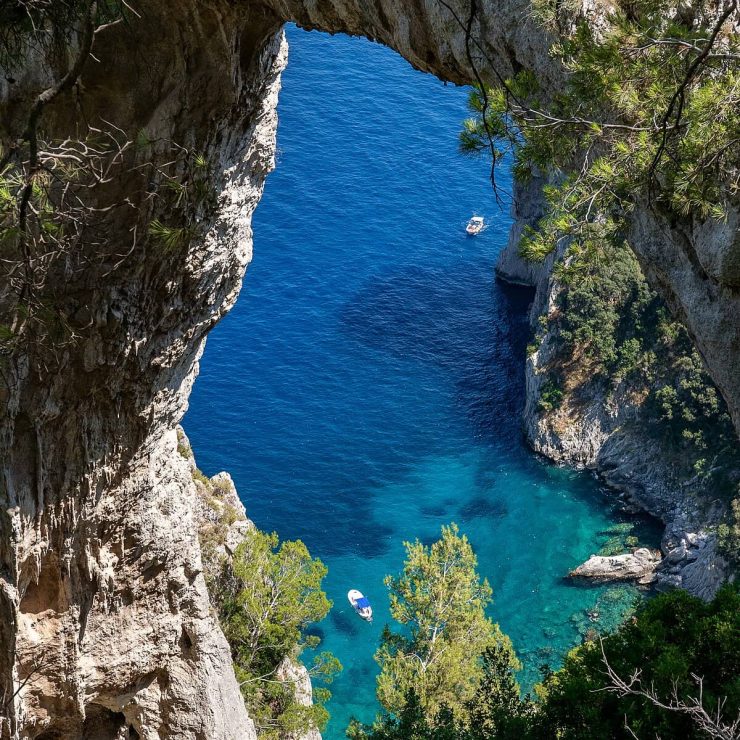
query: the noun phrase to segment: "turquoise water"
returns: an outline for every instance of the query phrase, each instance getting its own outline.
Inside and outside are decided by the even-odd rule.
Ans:
[[[332,686],[331,723],[325,738],[340,738],[351,715],[369,721],[374,714],[375,649],[388,613],[383,576],[402,567],[404,539],[433,540],[442,524],[455,520],[470,538],[494,590],[493,616],[510,636],[525,666],[521,679],[529,687],[543,662],[554,666],[587,628],[608,624],[610,609],[632,599],[631,590],[573,587],[562,576],[602,546],[620,517],[590,476],[548,466],[535,458],[523,444],[520,425],[529,292],[496,283],[492,269],[511,222],[494,207],[485,161],[463,158],[456,151],[456,134],[465,112],[466,92],[414,71],[394,53],[363,40],[289,30],[291,53],[281,95],[278,169],[270,178],[254,221],[255,255],[237,306],[210,336],[185,423],[201,467],[209,475],[224,469],[231,471],[248,512],[260,528],[278,531],[283,538],[301,538],[329,567],[326,589],[335,606],[317,631],[346,668]],[[369,626],[353,615],[345,597],[349,587],[360,588],[373,602],[377,619]],[[476,238],[466,238],[462,226],[474,211],[490,218],[491,227]],[[592,624],[586,614],[598,601],[602,621]]]

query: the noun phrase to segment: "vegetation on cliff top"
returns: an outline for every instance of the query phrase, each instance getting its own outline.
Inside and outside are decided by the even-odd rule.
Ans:
[[[470,641],[467,651],[455,651],[446,671],[435,674],[432,682],[424,674],[422,657],[429,655],[430,643],[440,640],[460,641],[456,623],[442,621],[440,630],[416,616],[415,600],[393,615],[428,627],[424,632],[415,631],[412,639],[402,636],[397,649],[409,658],[407,670],[385,669],[394,656],[381,648],[378,655],[383,671],[378,683],[378,696],[385,710],[371,727],[352,723],[347,735],[357,740],[591,740],[595,738],[631,739],[652,737],[731,740],[740,728],[740,590],[729,584],[708,604],[679,590],[658,596],[642,605],[635,615],[612,635],[595,635],[570,652],[562,669],[553,672],[543,667],[543,682],[536,687],[535,696],[521,698],[515,678],[517,662],[507,638],[488,620],[490,640]],[[424,595],[419,613],[425,614],[428,604],[439,598],[439,607],[453,602],[464,624],[469,619],[481,625],[480,599],[446,598],[446,558],[427,560],[431,567],[413,567],[421,554],[427,559],[442,548],[442,540],[429,547],[406,544],[409,558],[399,579],[388,579],[392,590],[402,583],[404,592]],[[482,585],[475,571],[474,555],[456,529],[444,529],[445,551],[458,553],[453,560],[463,569],[465,583]],[[436,701],[429,701],[430,690],[436,694]],[[394,692],[389,692],[388,681],[392,681]]]
[[[565,90],[551,98],[544,97],[532,72],[523,71],[499,89],[476,89],[470,98],[474,117],[466,121],[460,140],[463,152],[493,151],[496,161],[507,150],[514,154],[516,178],[526,179],[535,173],[559,173],[547,190],[551,208],[537,230],[530,230],[522,240],[521,251],[528,259],[541,260],[563,240],[608,239],[620,235],[637,200],[647,200],[657,212],[701,219],[724,219],[729,202],[737,202],[740,185],[740,41],[730,28],[737,11],[736,0],[719,4],[698,2],[678,7],[667,0],[618,1],[602,25],[569,16],[568,3],[536,0],[536,10],[558,40],[551,52],[570,72]]]
[[[664,440],[664,449],[675,457],[675,463],[688,474],[711,478],[716,487],[729,493],[733,476],[740,475],[740,450],[726,405],[706,372],[685,328],[671,317],[662,299],[649,287],[633,254],[625,242],[601,241],[574,242],[554,269],[557,286],[556,310],[547,318],[547,328],[551,332],[559,353],[553,364],[563,366],[577,357],[590,368],[584,383],[600,383],[610,391],[623,383],[631,389],[633,398],[642,398],[641,417],[651,432]]]
[[[236,675],[248,708],[262,738],[278,740],[305,732],[311,728],[323,729],[328,719],[328,713],[324,706],[330,695],[324,687],[314,688],[314,704],[305,707],[296,700],[296,687],[290,679],[280,675],[285,659],[295,663],[304,647],[317,647],[319,639],[305,634],[308,626],[323,619],[332,605],[321,588],[327,569],[320,560],[312,558],[302,541],[279,542],[277,534],[267,534],[254,529],[249,531],[237,549],[220,583],[216,598],[220,622],[231,647]],[[330,653],[325,652],[317,656],[309,670],[311,676],[327,684],[342,666]]]

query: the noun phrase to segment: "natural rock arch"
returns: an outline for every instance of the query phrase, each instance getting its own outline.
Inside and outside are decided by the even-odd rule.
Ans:
[[[61,303],[82,339],[64,350],[54,371],[32,357],[15,358],[5,372],[1,445],[3,456],[0,525],[0,737],[82,737],[90,707],[108,722],[124,720],[141,738],[159,737],[254,738],[231,668],[228,648],[209,609],[193,522],[191,473],[176,451],[175,425],[183,415],[206,333],[235,302],[251,252],[251,215],[273,163],[276,99],[287,50],[280,30],[286,20],[308,28],[365,35],[393,48],[417,67],[459,84],[475,81],[471,58],[487,83],[523,67],[534,70],[545,88],[556,89],[564,72],[547,58],[548,37],[532,22],[526,0],[255,0],[166,3],[154,0],[141,9],[142,19],[107,30],[95,44],[96,61],[86,65],[80,84],[59,98],[45,113],[45,124],[53,136],[67,136],[85,124],[105,118],[133,140],[143,130],[150,141],[172,141],[206,156],[219,203],[200,238],[183,253],[157,252],[143,240],[130,251],[130,224],[124,213],[107,235],[120,252],[103,271],[66,275]],[[722,267],[737,250],[736,215],[719,231],[691,223],[668,226],[641,210],[635,220],[633,242],[650,279],[685,319],[739,425],[740,379],[731,362],[740,348],[740,293]],[[54,57],[45,68],[38,58],[0,80],[0,136],[7,143],[18,137],[32,100],[65,65]],[[124,194],[135,185],[133,174],[109,185]]]

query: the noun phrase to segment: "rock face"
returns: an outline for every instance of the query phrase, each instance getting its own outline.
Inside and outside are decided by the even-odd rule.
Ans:
[[[95,50],[99,62],[87,64],[79,90],[56,101],[44,115],[46,136],[74,134],[83,121],[113,121],[132,140],[143,130],[151,141],[191,147],[212,162],[210,187],[218,194],[218,208],[205,225],[204,237],[177,254],[131,241],[131,226],[111,215],[103,254],[94,255],[88,270],[61,272],[53,282],[64,289],[47,298],[73,323],[78,338],[53,355],[34,347],[3,360],[0,454],[3,465],[0,516],[0,738],[46,738],[125,737],[255,738],[233,674],[228,647],[209,606],[193,514],[194,488],[187,464],[176,451],[175,426],[184,413],[206,333],[234,303],[251,250],[250,218],[274,159],[277,93],[287,51],[278,19],[269,13],[237,14],[231,4],[149,4],[134,32],[112,27]],[[0,125],[4,144],[14,140],[32,97],[57,69],[34,70],[31,66],[0,77]],[[109,184],[136,199],[146,200],[130,172]],[[8,285],[0,285],[1,324],[10,324],[13,296]]]
[[[296,700],[299,705],[308,707],[312,705],[313,701],[313,691],[310,676],[305,666],[297,664],[286,657],[278,667],[275,674],[277,679],[284,682],[288,682],[293,683]],[[300,735],[291,734],[285,737],[284,740],[321,740],[321,735],[318,730],[314,729]]]
[[[514,181],[514,189],[511,215],[513,219],[506,246],[499,254],[496,266],[496,274],[507,282],[520,285],[538,287],[542,282],[542,287],[537,293],[542,296],[546,295],[546,285],[552,265],[553,257],[549,257],[541,264],[529,262],[520,257],[518,251],[520,241],[526,227],[535,228],[545,212],[546,204],[542,188],[545,183],[544,178],[533,177],[526,184]],[[540,306],[532,308],[535,316],[541,313]]]
[[[532,323],[541,334],[539,346],[527,359],[525,375],[526,399],[523,422],[527,440],[534,450],[555,462],[592,470],[611,489],[617,492],[627,506],[648,512],[667,525],[661,545],[666,556],[656,573],[655,582],[659,587],[680,586],[703,598],[711,598],[729,574],[728,563],[718,554],[715,528],[725,508],[703,488],[701,480],[675,465],[676,450],[647,429],[644,411],[645,387],[625,380],[609,385],[593,380],[597,372],[592,361],[584,354],[562,359],[557,335],[550,323],[542,335],[539,317],[558,317],[557,299],[560,288],[556,279],[547,275],[539,278],[531,315]],[[544,409],[540,402],[554,366],[561,377],[562,400],[556,408]]]
[[[548,58],[549,38],[533,24],[527,0],[306,0],[178,0],[174,4],[155,0],[138,6],[140,16],[101,31],[79,81],[45,108],[41,127],[46,141],[77,136],[89,126],[108,127],[130,143],[127,170],[109,181],[88,205],[119,204],[104,213],[103,239],[82,240],[69,260],[59,260],[37,301],[52,308],[71,338],[60,345],[23,345],[4,358],[0,403],[0,455],[3,471],[0,505],[0,738],[53,738],[108,737],[253,738],[229,663],[227,648],[210,614],[193,518],[191,481],[176,454],[175,427],[184,413],[205,335],[235,301],[251,251],[251,215],[274,159],[275,106],[286,49],[279,28],[290,19],[307,28],[366,35],[396,49],[416,67],[457,83],[474,82],[474,65],[488,82],[524,67],[533,71],[544,91],[559,89],[565,72]],[[736,216],[720,227],[692,223],[668,228],[646,209],[636,209],[634,242],[646,272],[688,325],[740,428],[740,375],[732,365],[740,350],[740,294],[738,290]],[[208,206],[196,207],[198,235],[169,250],[144,237],[149,221],[170,222],[177,198],[141,173],[147,161],[165,162],[172,149],[207,165]],[[47,57],[35,50],[13,70],[0,69],[0,137],[6,152],[24,135],[35,96],[69,71],[73,54],[55,48]],[[19,299],[10,285],[0,285],[0,324],[11,325]],[[84,42],[72,34],[71,51]]]
[[[603,556],[593,555],[584,563],[569,573],[569,577],[587,579],[596,583],[623,581],[635,581],[643,586],[653,582],[655,570],[662,560],[660,552],[653,551],[647,548],[639,548],[630,553],[626,553],[614,556]]]
[[[195,491],[195,520],[202,552],[203,568],[208,585],[222,578],[225,566],[231,566],[236,549],[244,542],[247,533],[255,529],[255,525],[247,516],[246,509],[238,494],[231,476],[226,472],[221,472],[207,479],[197,468],[193,451],[183,428],[177,427],[178,451],[187,462]],[[303,664],[287,655],[275,669],[275,679],[291,686],[298,705],[308,707],[313,705],[313,690],[309,673]],[[305,732],[286,736],[282,740],[322,740],[318,729],[312,728]],[[218,588],[210,597],[214,607],[219,609]]]

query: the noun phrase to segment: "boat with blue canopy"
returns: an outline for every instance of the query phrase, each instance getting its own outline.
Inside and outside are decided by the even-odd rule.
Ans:
[[[368,599],[358,590],[352,589],[347,594],[349,602],[360,617],[368,622],[372,622],[372,608]]]

